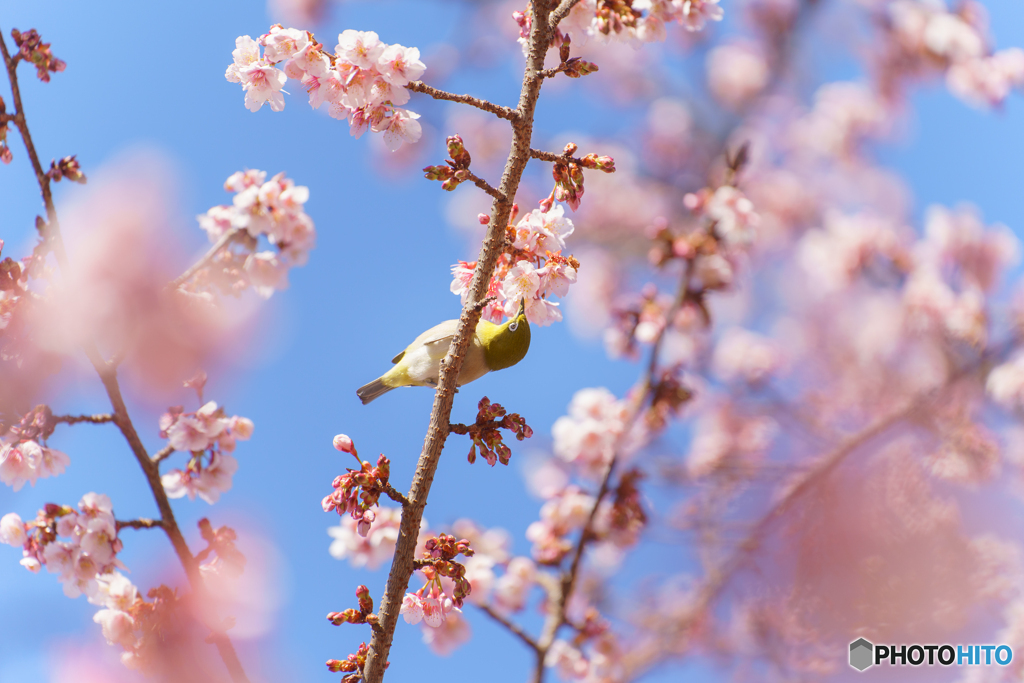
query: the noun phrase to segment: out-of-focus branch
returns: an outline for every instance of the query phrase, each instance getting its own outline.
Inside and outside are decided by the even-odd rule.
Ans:
[[[495,104],[488,101],[465,94],[461,95],[447,92],[428,85],[420,81],[412,81],[406,87],[410,90],[428,95],[435,99],[456,102],[469,105],[493,114],[500,118],[514,122],[519,115],[519,110]]]
[[[175,452],[175,448],[169,444],[165,446],[152,456],[152,461],[156,464],[158,464],[167,458]]]
[[[470,295],[463,309],[456,332],[446,357],[441,361],[439,379],[427,434],[408,497],[409,504],[404,506],[394,558],[378,616],[381,629],[375,630],[371,639],[363,675],[367,683],[379,683],[382,679],[405,591],[414,568],[414,555],[423,512],[442,449],[448,433],[456,381],[481,312],[480,302],[486,298],[489,283],[498,259],[505,246],[505,231],[512,210],[512,202],[529,159],[534,115],[543,80],[539,75],[550,43],[549,15],[551,8],[548,0],[534,0],[535,19],[531,31],[528,55],[519,102],[514,114],[502,115],[494,105],[488,110],[512,122],[513,140],[499,188],[501,196],[494,199],[487,229],[470,289]]]
[[[569,13],[572,9],[580,0],[562,0],[559,4],[550,14],[548,18],[548,23],[551,30],[553,31],[558,25]]]
[[[95,415],[85,415],[75,416],[67,415],[53,416],[54,423],[61,423],[71,425],[82,423],[102,424],[115,421],[113,414],[97,414]]]
[[[654,387],[653,380],[664,337],[670,326],[666,325],[659,332],[652,347],[648,364],[633,397],[628,417],[624,422],[623,430],[617,439],[587,520],[575,545],[569,569],[562,574],[560,585],[555,594],[549,597],[549,602],[555,603],[553,610],[549,610],[541,635],[537,642],[535,666],[532,680],[536,683],[543,682],[546,656],[554,642],[560,628],[567,623],[566,612],[579,572],[586,546],[592,538],[594,525],[602,501],[609,491],[616,464],[625,439],[642,413]],[[672,320],[681,307],[692,295],[690,287],[695,260],[691,259],[686,261],[674,301],[665,319]]]
[[[231,228],[223,233],[220,237],[200,259],[190,267],[181,275],[167,286],[171,289],[175,289],[187,282],[198,272],[204,267],[223,249],[238,235],[242,232],[242,228]]]
[[[117,378],[116,367],[103,360],[95,344],[86,344],[84,350],[99,375],[114,411],[111,418],[121,431],[145,475],[161,515],[160,527],[164,529],[186,573],[193,591],[201,603],[205,595],[205,587],[198,567],[176,522],[166,493],[160,480],[158,464],[151,460],[129,416]],[[59,228],[59,224],[50,186],[50,179],[43,170],[29,131],[20,94],[16,70],[17,62],[11,58],[0,30],[0,47],[10,82],[16,108],[15,121],[24,142],[41,191],[48,218],[44,236],[52,248],[62,271],[66,273],[69,269],[69,263]],[[209,640],[217,646],[219,653],[235,683],[248,683],[248,679],[231,642],[223,631],[214,628]]]
[[[1013,337],[1005,343],[992,348],[980,358],[952,374],[944,384],[912,399],[903,407],[872,423],[856,434],[849,437],[833,450],[820,458],[801,480],[768,509],[742,540],[738,541],[731,555],[707,573],[707,577],[697,590],[687,613],[689,617],[674,624],[671,632],[663,630],[658,633],[663,639],[677,645],[684,643],[690,631],[704,616],[722,590],[762,544],[775,522],[787,512],[797,500],[812,490],[859,448],[880,437],[894,427],[926,411],[957,384],[998,359],[1004,357],[1018,346],[1019,339]],[[633,679],[641,674],[644,666],[638,666],[636,671],[630,671],[626,679]]]
[[[536,640],[518,625],[488,605],[483,605],[478,605],[481,611],[488,615],[492,619],[503,626],[516,636],[537,654],[540,650]]]
[[[162,520],[156,520],[145,518],[140,518],[140,519],[124,521],[120,520],[116,520],[116,527],[118,531],[124,528],[141,529],[157,528],[158,527],[162,528],[163,524]]]

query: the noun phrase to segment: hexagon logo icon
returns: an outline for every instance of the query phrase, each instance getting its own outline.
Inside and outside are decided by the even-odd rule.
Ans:
[[[860,638],[850,644],[849,662],[850,666],[862,672],[873,665],[873,644],[864,638]]]

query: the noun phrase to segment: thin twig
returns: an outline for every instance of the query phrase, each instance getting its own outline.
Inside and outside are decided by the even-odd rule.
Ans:
[[[160,463],[174,453],[176,449],[172,445],[168,444],[161,449],[151,457],[153,463],[156,464]]]
[[[517,624],[513,622],[503,615],[496,611],[489,605],[484,604],[476,606],[495,621],[503,626],[516,636],[532,650],[536,653],[541,652],[535,639],[531,636]]]
[[[530,153],[531,157],[540,160],[556,163],[564,163],[570,161],[572,161],[578,164],[582,164],[582,160],[573,157],[565,154],[559,154],[531,148]]]
[[[182,274],[167,286],[171,289],[176,289],[188,281],[205,266],[224,248],[238,235],[242,232],[242,228],[235,227],[225,231],[220,237],[202,257]]]
[[[569,13],[572,9],[580,0],[564,0],[550,13],[548,20],[550,29],[554,30],[558,25]]]
[[[84,344],[84,351],[100,377],[114,410],[112,420],[123,434],[145,475],[161,516],[161,524],[182,564],[199,604],[205,604],[205,586],[198,567],[176,522],[168,498],[161,482],[157,464],[151,461],[128,413],[116,375],[116,368],[105,362],[94,343]],[[8,74],[17,111],[15,121],[24,142],[42,194],[48,217],[44,238],[50,243],[62,272],[66,273],[71,269],[62,239],[48,175],[44,172],[30,134],[21,99],[16,70],[17,60],[12,60],[0,30],[0,48]],[[210,642],[214,643],[234,683],[248,683],[248,679],[232,643],[224,632],[211,628]]]
[[[93,415],[83,415],[77,416],[65,415],[53,416],[54,423],[61,423],[71,425],[81,423],[102,424],[114,421],[114,415],[110,414],[97,414]]]
[[[119,520],[116,521],[116,527],[118,531],[124,528],[141,529],[158,528],[162,528],[163,524],[162,520],[156,520],[145,518],[125,521]]]
[[[431,96],[435,99],[463,103],[493,114],[505,120],[514,121],[518,115],[516,110],[465,94],[460,95],[441,90],[428,85],[420,81],[412,81],[406,87],[410,90]]]
[[[485,180],[477,176],[467,169],[464,171],[469,179],[479,188],[495,199],[504,200],[505,198],[501,191],[492,186]]]
[[[403,506],[403,508],[409,505],[409,501],[407,497],[394,488],[389,482],[384,489],[384,491],[393,501],[397,502]]]
[[[542,71],[539,75],[543,78],[551,78],[560,73],[566,70],[569,65],[568,62],[564,62],[555,67],[550,68]]]

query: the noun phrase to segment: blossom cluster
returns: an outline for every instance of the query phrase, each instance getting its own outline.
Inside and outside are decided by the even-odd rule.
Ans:
[[[27,413],[17,424],[10,427],[0,438],[0,481],[18,491],[27,482],[34,486],[38,479],[62,474],[70,462],[69,457],[62,452],[45,446],[45,441],[52,433],[55,425],[51,411],[46,405],[40,405]]]
[[[122,547],[110,499],[105,494],[88,493],[80,500],[77,511],[69,506],[49,504],[39,511],[35,520],[25,524],[16,513],[9,513],[0,520],[0,541],[23,549],[22,566],[36,573],[45,565],[51,573],[57,573],[67,596],[73,598],[83,594],[94,604],[103,604],[109,593],[117,568],[124,568],[116,556]]]
[[[576,282],[579,262],[571,256],[562,256],[565,240],[575,230],[572,221],[564,216],[562,205],[555,204],[547,210],[536,209],[525,216],[514,226],[509,226],[507,232],[509,247],[501,255],[489,285],[487,295],[498,298],[483,309],[482,318],[497,323],[516,315],[521,300],[525,300],[525,314],[530,323],[545,326],[561,320],[562,315],[557,303],[550,300],[550,296],[565,297],[570,286]],[[467,301],[477,262],[461,261],[452,267],[453,280],[451,284],[452,293],[460,296],[463,304]]]
[[[461,554],[470,559],[475,553],[467,539],[458,539],[445,533],[425,540],[420,569],[428,581],[416,592],[405,593],[401,613],[409,624],[423,623],[432,628],[440,627],[451,612],[460,612],[465,598],[471,594],[472,586],[466,575],[466,567],[454,559]],[[442,577],[451,580],[452,588],[447,591],[442,583]]]
[[[181,406],[172,407],[159,419],[160,437],[168,439],[168,446],[175,451],[191,453],[186,469],[174,469],[161,476],[161,483],[170,498],[179,498],[186,495],[193,501],[197,495],[209,504],[215,503],[223,492],[231,489],[233,475],[238,469],[237,460],[230,454],[234,451],[237,440],[246,440],[251,437],[254,426],[250,419],[237,416],[228,417],[223,408],[213,401],[209,401],[196,411],[186,413]]]
[[[605,41],[621,41],[631,43],[655,42],[666,40],[666,24],[677,22],[689,32],[701,31],[708,21],[721,21],[724,13],[717,0],[635,0],[629,3],[620,2],[610,3],[593,0],[583,0],[577,3],[557,28],[559,33],[568,33],[583,43],[589,36]],[[520,29],[519,41],[525,53],[528,46],[533,17],[532,7],[512,14]]]
[[[401,519],[401,508],[395,508],[378,506],[373,514],[373,519],[368,528],[362,527],[363,519],[356,519],[350,515],[342,516],[338,525],[328,528],[328,534],[334,539],[329,546],[329,554],[339,560],[345,559],[354,567],[366,567],[371,570],[375,570],[392,558],[396,546]],[[421,536],[427,527],[425,520],[421,526]]]
[[[468,458],[469,464],[475,463],[478,446],[481,455],[492,468],[498,461],[507,466],[512,452],[504,442],[499,429],[506,429],[512,432],[519,442],[533,435],[533,431],[518,413],[509,414],[499,403],[492,404],[487,397],[483,397],[478,404],[478,414],[476,422],[472,425],[452,424],[450,428],[451,433],[471,435],[472,443]]]
[[[335,447],[340,451],[351,453],[360,464],[360,470],[347,469],[346,473],[335,478],[332,485],[335,490],[321,501],[324,512],[336,511],[341,516],[347,514],[357,522],[356,532],[363,537],[367,536],[377,514],[371,509],[377,506],[380,495],[389,491],[390,461],[381,453],[376,466],[372,466],[368,461],[363,461],[358,457],[354,444],[349,436],[341,434],[334,438]]]
[[[275,25],[257,41],[248,36],[237,37],[233,60],[225,74],[228,81],[242,84],[245,94],[245,107],[256,112],[267,102],[275,112],[284,109],[283,88],[289,78],[299,81],[308,94],[310,106],[315,109],[327,104],[329,116],[349,123],[351,134],[358,139],[367,129],[383,134],[386,147],[396,151],[403,142],[416,143],[422,132],[417,113],[399,107],[409,101],[408,84],[419,79],[425,70],[418,48],[383,43],[375,32],[345,31],[339,35],[335,52],[329,53],[306,31]]]
[[[1024,50],[1013,48],[995,51],[989,47],[986,35],[986,11],[979,2],[963,2],[952,12],[942,3],[923,0],[899,0],[886,5],[886,25],[891,33],[887,51],[880,58],[884,78],[893,80],[939,70],[943,73],[951,93],[969,103],[979,106],[997,106],[1004,101],[1012,89],[1024,87]]]
[[[196,218],[212,243],[219,244],[223,239],[228,241],[193,278],[187,287],[194,291],[204,291],[215,287],[223,292],[237,295],[250,286],[263,298],[269,298],[275,290],[285,289],[288,285],[287,275],[290,268],[305,265],[309,252],[315,246],[316,234],[313,222],[303,209],[310,195],[307,187],[297,185],[282,172],[267,180],[265,171],[248,170],[234,173],[225,181],[224,190],[235,193],[232,204],[215,206]],[[261,235],[277,250],[257,251]]]

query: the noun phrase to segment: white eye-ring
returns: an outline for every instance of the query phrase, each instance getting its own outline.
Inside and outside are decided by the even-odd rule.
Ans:
[[[518,325],[518,321],[513,321],[509,326],[509,330],[513,332],[517,331]]]

